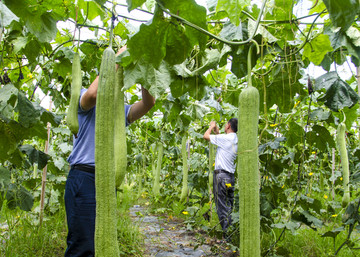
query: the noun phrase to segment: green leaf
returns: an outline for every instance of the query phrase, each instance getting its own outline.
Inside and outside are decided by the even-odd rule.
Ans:
[[[124,74],[124,90],[128,89],[135,84],[139,83],[147,89],[149,90],[150,94],[154,96],[155,98],[159,98],[165,91],[169,86],[171,82],[171,77],[170,72],[168,68],[168,65],[164,62],[161,63],[158,69],[155,69],[150,63],[146,62],[142,59],[134,64],[130,65],[125,69]]]
[[[240,41],[244,40],[244,36],[243,33],[244,33],[242,24],[239,24],[239,26],[235,26],[233,23],[229,22],[225,22],[222,29],[220,33],[220,37],[225,39],[229,41]]]
[[[315,228],[319,228],[323,226],[323,222],[319,219],[314,216],[307,211],[301,211],[293,214],[292,219],[296,221],[299,221],[305,224],[311,228],[315,230],[317,229]]]
[[[0,2],[0,21],[1,27],[6,27],[11,24],[12,21],[19,21],[19,18],[9,9],[2,3],[4,2]]]
[[[203,29],[207,30],[207,25],[206,8],[197,4],[195,0],[173,0],[171,1],[164,1],[164,6],[170,10],[174,14],[175,14],[200,27]],[[198,44],[200,47],[200,49],[204,49],[207,42],[207,36],[203,33],[197,30],[187,26],[185,32],[186,35],[189,40],[191,47]]]
[[[321,91],[323,88],[326,91],[324,96],[318,99],[319,101],[323,101],[325,105],[333,111],[337,112],[342,109],[346,107],[350,108],[358,102],[360,98],[354,90],[344,81],[338,76],[336,72],[330,72],[321,76],[315,80],[315,90]]]
[[[151,24],[142,24],[139,31],[129,39],[127,46],[131,55],[134,60],[142,58],[146,61],[152,64],[157,68],[160,64],[166,54],[166,36],[168,27],[171,24],[163,18],[162,12],[156,11]]]
[[[307,90],[305,91],[303,85],[298,81],[301,77],[300,70],[300,66],[297,64],[292,65],[282,66],[280,65],[271,72],[269,76],[266,76],[265,81],[260,80],[256,78],[253,78],[253,85],[259,90],[260,94],[260,99],[264,99],[264,93],[266,96],[266,104],[268,108],[272,107],[274,105],[278,106],[280,112],[285,113],[291,112],[292,108],[294,105],[294,96],[296,95],[303,96],[307,95]],[[260,101],[260,109],[263,110],[264,101]]]
[[[3,188],[7,188],[11,181],[11,175],[9,170],[2,166],[0,166],[0,188],[2,192]]]
[[[41,151],[36,150],[32,145],[24,145],[19,148],[21,152],[25,153],[28,157],[31,164],[37,163],[39,169],[43,169],[46,165],[48,160],[49,160],[49,156],[43,152]]]
[[[272,43],[273,43],[279,40],[274,36],[267,30],[261,25],[259,25],[256,31],[255,36],[254,34],[256,26],[256,22],[251,19],[249,19],[248,22],[248,31],[249,37],[253,35],[254,35],[254,38],[257,35],[261,35],[264,39],[265,42]]]
[[[330,133],[325,127],[317,125],[314,125],[311,131],[307,133],[307,139],[309,144],[311,145],[315,145],[319,150],[325,152],[328,148],[326,147],[335,148],[335,143],[333,137]]]
[[[328,231],[321,235],[321,237],[331,237],[335,239],[339,233],[345,230],[346,229],[342,226],[337,228],[336,228],[330,231]]]
[[[339,27],[343,30],[347,30],[350,27],[359,11],[359,1],[355,0],[323,0],[324,3],[330,15],[330,18],[334,26],[335,27]]]
[[[201,120],[209,111],[210,113],[210,109],[204,105],[200,104],[201,103],[193,102],[195,103],[191,103],[186,110],[185,113],[186,116],[190,117],[191,120]]]
[[[207,84],[202,76],[193,76],[195,77],[183,78],[179,77],[171,82],[170,86],[171,90],[171,93],[173,97],[181,97],[181,96],[186,94],[187,93],[195,99],[199,100],[203,98],[204,97],[206,93],[206,89],[205,88]]]
[[[329,26],[325,26],[324,31],[325,34],[329,35],[329,38],[331,42],[331,44],[334,50],[337,50],[342,47],[345,47],[352,56],[358,58],[356,59],[360,59],[360,48],[358,40],[355,33],[354,33],[353,29],[349,28],[349,30],[345,31],[339,28],[335,29],[333,27]]]
[[[301,207],[305,210],[307,210],[307,211],[311,209],[316,212],[316,213],[321,214],[322,205],[320,200],[311,198],[305,195],[301,195],[299,202],[298,202]]]
[[[321,108],[317,108],[319,109],[316,109],[312,111],[311,111],[310,115],[310,119],[316,121],[322,121],[327,120],[330,116],[331,112],[329,111],[327,111]]]
[[[27,21],[26,25],[30,32],[34,34],[38,39],[41,42],[49,42],[55,38],[56,36],[57,30],[56,23],[57,21],[52,17],[51,13],[45,13],[39,16],[33,16],[32,19]]]
[[[13,42],[14,46],[14,53],[18,53],[26,46],[28,38],[26,37],[20,37],[16,38]]]
[[[0,138],[0,162],[2,162],[6,161],[17,148],[17,145],[18,141],[14,131],[13,132],[10,126],[0,120],[0,134],[2,135]]]
[[[78,6],[80,10],[83,10],[83,14],[86,15],[86,18],[91,21],[95,19],[96,17],[105,15],[104,14],[104,10],[100,7],[106,2],[106,0],[98,1],[79,0],[78,2]],[[79,13],[82,13],[78,11],[78,16],[73,18],[77,18],[78,19],[78,23],[85,23],[84,18],[80,20],[79,17]]]
[[[21,210],[27,211],[31,211],[31,209],[33,205],[34,199],[31,193],[23,187],[21,185],[19,188],[15,185],[14,184],[10,184],[8,189],[5,194],[6,194],[6,198],[8,202],[8,208],[13,209],[17,206],[19,206]]]
[[[222,11],[224,11],[228,13],[229,18],[231,22],[237,26],[240,24],[240,16],[244,8],[250,5],[251,1],[249,0],[218,0],[217,6],[216,9],[217,12]]]
[[[127,0],[128,10],[130,12],[135,9],[142,6],[146,1],[147,0]]]
[[[331,43],[329,39],[329,36],[324,34],[320,34],[320,35],[307,44],[306,44],[304,48],[303,57],[306,57],[312,62],[316,65],[320,65],[323,60],[325,55],[329,52],[333,51],[333,48],[331,47]]]
[[[18,89],[11,84],[8,84],[0,88],[0,114],[2,114],[2,110],[8,105],[10,105],[13,107],[15,106],[17,99],[18,91],[19,93]]]
[[[304,138],[304,130],[301,126],[294,122],[290,122],[286,133],[285,134],[287,141],[286,140],[288,146],[292,147],[299,143],[302,143]]]
[[[23,93],[19,92],[18,97],[18,103],[16,109],[19,113],[19,123],[26,128],[28,128],[34,125],[39,122],[39,120],[40,112],[34,108],[33,104],[29,101]]]
[[[186,35],[184,29],[180,24],[176,25],[172,25],[177,23],[172,23],[168,28],[166,34],[166,55],[164,59],[167,62],[171,65],[173,65],[181,63],[186,59],[191,50],[191,46],[189,40]]]

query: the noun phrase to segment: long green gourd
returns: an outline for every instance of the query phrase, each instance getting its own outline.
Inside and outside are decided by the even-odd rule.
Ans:
[[[181,202],[185,200],[188,194],[188,171],[187,152],[186,146],[187,142],[187,137],[184,135],[182,138],[182,144],[181,148],[183,163],[183,172],[182,185],[182,189],[180,199]]]
[[[156,167],[155,174],[154,183],[153,192],[154,196],[156,196],[160,195],[160,176],[161,166],[163,154],[163,145],[160,141],[157,146],[158,151],[158,155]]]
[[[251,45],[248,56],[248,87],[243,90],[239,96],[238,123],[238,164],[237,168],[239,181],[239,193],[240,247],[240,257],[260,257],[260,198],[259,194],[260,186],[260,177],[258,163],[258,128],[259,106],[259,93],[257,89],[252,86],[251,75]]]
[[[349,178],[349,164],[347,151],[346,146],[346,142],[345,133],[346,127],[344,122],[343,122],[338,125],[337,131],[337,135],[336,139],[338,148],[340,154],[342,171],[343,181],[343,186],[344,194],[342,200],[342,207],[344,208],[349,204],[350,200]]]
[[[121,184],[124,178],[126,173],[127,163],[127,147],[125,123],[125,119],[124,97],[124,93],[122,89],[124,85],[123,76],[123,67],[119,66],[116,72],[115,85],[115,99],[114,97],[115,105],[115,122],[114,143],[115,173],[115,178],[116,188],[120,187]]]
[[[80,56],[78,52],[75,52],[73,59],[72,70],[72,75],[71,92],[70,103],[68,111],[66,118],[66,122],[71,132],[75,135],[77,134],[79,129],[78,116],[78,110],[80,94],[82,83],[81,67],[80,60]]]
[[[95,139],[95,160],[96,168],[95,177],[96,199],[95,241],[95,257],[119,257],[119,252],[117,238],[116,201],[115,178],[114,143],[114,120],[115,112],[114,99],[115,77],[115,53],[109,46],[103,53],[100,71],[96,103]]]

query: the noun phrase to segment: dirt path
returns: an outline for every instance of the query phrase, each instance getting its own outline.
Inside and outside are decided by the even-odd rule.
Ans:
[[[216,243],[215,239],[210,238],[206,238],[205,243],[200,245],[199,241],[196,238],[196,234],[191,231],[187,231],[182,221],[163,216],[157,216],[147,213],[146,208],[136,205],[130,208],[130,214],[133,220],[145,237],[144,256],[148,257],[152,256],[157,257],[183,257],[190,256],[199,257],[204,256],[208,257],[223,256],[225,257],[236,256],[227,246]]]

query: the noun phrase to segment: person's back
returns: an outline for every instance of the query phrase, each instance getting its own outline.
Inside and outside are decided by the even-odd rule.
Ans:
[[[225,134],[219,134],[219,129],[214,121],[211,122],[208,130],[204,134],[204,138],[217,146],[217,150],[215,160],[215,167],[213,179],[213,190],[216,207],[219,220],[224,233],[224,238],[228,240],[226,233],[228,228],[231,224],[231,214],[233,207],[234,197],[235,173],[236,169],[237,145],[238,140],[236,132],[237,132],[237,118],[232,118],[225,124]],[[214,131],[216,135],[210,135]]]

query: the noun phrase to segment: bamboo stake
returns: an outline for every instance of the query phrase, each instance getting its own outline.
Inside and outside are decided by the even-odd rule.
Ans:
[[[334,179],[335,173],[335,148],[332,148],[332,176]],[[335,195],[334,188],[335,181],[333,178],[332,185],[332,190],[331,188],[332,197],[333,201],[335,199]]]
[[[42,179],[41,195],[40,202],[40,226],[42,225],[44,208],[44,203],[45,189],[47,177],[47,165],[43,168]],[[48,149],[50,137],[50,129],[51,125],[48,121],[47,126],[47,140],[45,143],[45,154],[48,154]],[[49,110],[50,112],[52,108],[52,102],[50,99]]]

